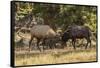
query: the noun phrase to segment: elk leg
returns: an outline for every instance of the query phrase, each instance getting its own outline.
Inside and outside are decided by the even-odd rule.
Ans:
[[[90,47],[91,49],[91,41],[89,37]]]
[[[51,40],[49,40],[47,45],[49,49],[52,49],[52,44]]]
[[[87,43],[85,47],[86,50],[88,45],[88,40]]]
[[[49,49],[52,49],[53,47],[52,41],[53,40],[49,39],[47,45]]]
[[[87,43],[85,48],[86,50],[89,42],[90,44],[90,48],[91,46],[91,41],[89,37],[87,40]]]
[[[37,39],[37,47],[41,53],[41,50],[39,46],[40,40],[41,39]]]
[[[54,43],[51,39],[50,44],[53,50],[55,47]]]
[[[64,48],[66,44],[66,42],[62,42],[62,48]]]
[[[87,43],[85,47],[86,50],[89,42],[87,38]]]
[[[32,41],[34,36],[32,36],[30,41],[29,42],[29,52],[30,50]]]
[[[54,44],[54,48],[57,48],[56,44],[54,42],[53,46]]]
[[[48,44],[50,49],[52,49],[52,45],[50,41]]]
[[[43,47],[43,51],[45,49],[44,46],[46,45],[45,42],[46,39],[43,39],[43,44],[42,42]]]
[[[72,44],[74,49],[76,49],[75,44],[76,40],[74,39],[72,39]]]
[[[52,42],[53,49],[57,48],[55,47],[57,46],[53,43],[55,42]]]

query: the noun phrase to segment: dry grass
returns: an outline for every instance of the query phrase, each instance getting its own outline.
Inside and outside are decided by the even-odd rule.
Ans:
[[[28,53],[30,52],[20,53],[16,53],[15,58],[15,64],[16,66],[29,65],[36,65],[45,64],[49,64],[64,63],[79,62],[85,62],[96,61],[96,48],[94,47],[91,49],[87,49],[87,50],[79,48],[80,49],[74,50],[71,48],[66,49],[68,48],[65,49],[56,49],[42,52],[36,51],[38,52],[32,52]]]

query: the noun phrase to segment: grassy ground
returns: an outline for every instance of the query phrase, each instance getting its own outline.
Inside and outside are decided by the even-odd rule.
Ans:
[[[25,65],[33,65],[48,64],[52,64],[61,63],[65,63],[80,62],[85,62],[96,61],[96,47],[92,47],[91,50],[89,47],[86,51],[84,48],[78,48],[75,50],[74,51],[72,47],[67,47],[69,48],[62,49],[58,49],[48,50],[43,51],[45,52],[33,51],[30,52],[26,51],[27,52],[23,51],[19,52],[15,52],[15,65],[18,66],[22,65],[20,66]]]

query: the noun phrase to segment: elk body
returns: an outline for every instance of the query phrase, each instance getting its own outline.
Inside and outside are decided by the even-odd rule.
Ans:
[[[54,38],[56,35],[55,31],[49,26],[47,25],[35,25],[31,28],[30,33],[31,31],[31,38],[29,42],[29,49],[31,46],[31,44],[34,37],[37,39],[37,47],[41,52],[41,48],[39,46],[40,41],[42,40],[42,43],[45,44],[45,40],[49,38],[50,40],[50,38]]]
[[[85,50],[90,42],[90,47],[91,47],[91,40],[90,40],[91,32],[90,32],[90,29],[86,26],[73,25],[68,27],[66,31],[63,33],[63,35],[62,35],[62,42],[63,42],[63,45],[65,45],[66,43],[70,39],[72,40],[72,44],[75,50],[77,48],[75,46],[76,39],[82,39],[85,38],[87,40],[87,43],[85,47]],[[63,47],[64,47],[64,46]]]

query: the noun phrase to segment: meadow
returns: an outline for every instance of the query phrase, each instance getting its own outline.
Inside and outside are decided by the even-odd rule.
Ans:
[[[35,65],[50,64],[55,64],[64,63],[68,63],[83,62],[89,62],[96,61],[97,58],[95,57],[97,56],[96,52],[96,48],[94,45],[94,47],[86,49],[86,50],[83,48],[78,47],[75,51],[72,47],[68,47],[67,49],[67,47],[63,49],[59,49],[45,50],[44,52],[40,52],[37,50],[38,51],[33,51],[35,50],[28,52],[30,51],[25,51],[15,52],[15,65],[18,66],[31,65]]]

